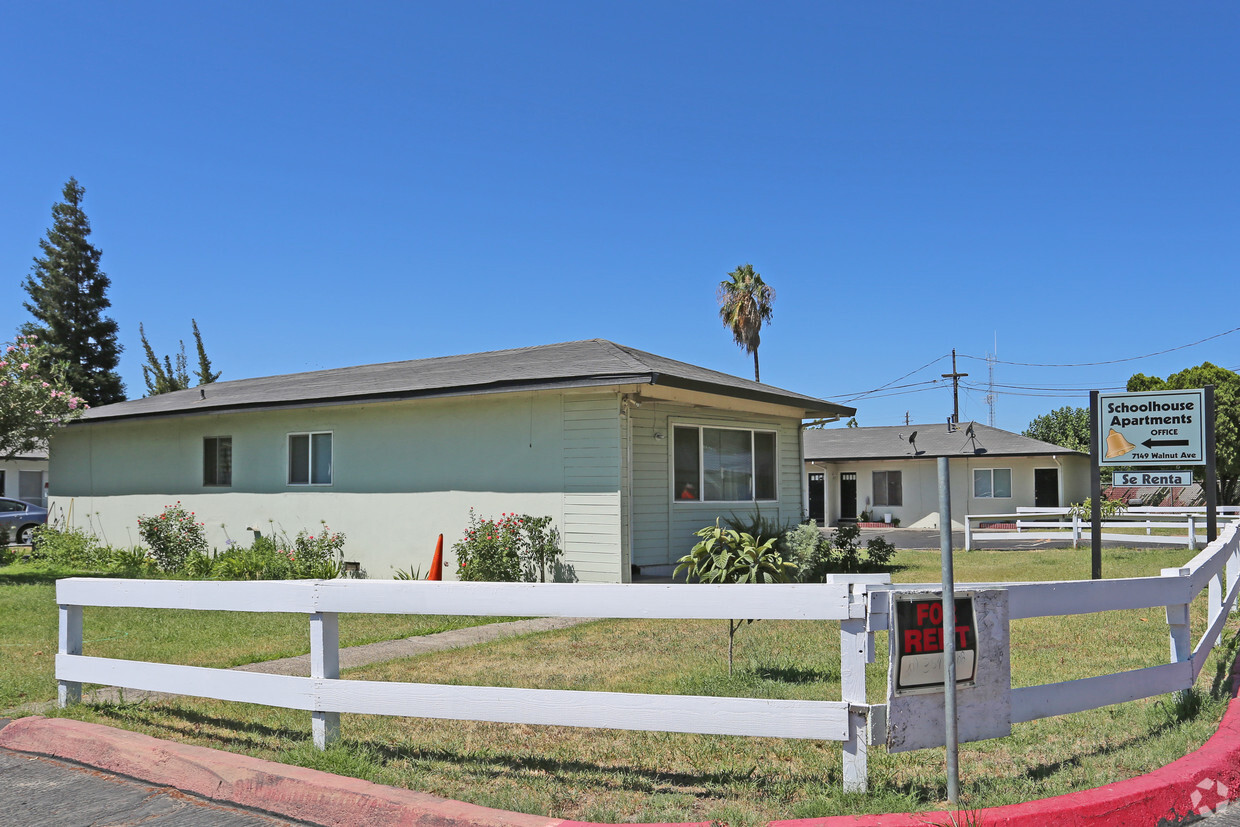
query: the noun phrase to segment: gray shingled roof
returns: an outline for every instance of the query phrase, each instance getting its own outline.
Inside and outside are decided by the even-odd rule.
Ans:
[[[93,408],[77,421],[86,422],[126,418],[227,412],[238,410],[483,394],[499,392],[605,386],[619,384],[654,384],[803,408],[806,417],[852,416],[855,409],[597,339],[525,348],[387,363],[231,381]]]
[[[1076,454],[1080,452],[977,423],[961,423],[955,432],[948,432],[946,422],[926,425],[817,429],[804,430],[804,454],[806,459],[821,461],[926,458],[944,456],[1026,456]],[[916,431],[915,452],[907,437]],[[971,424],[974,430],[974,438],[967,436],[966,429]]]

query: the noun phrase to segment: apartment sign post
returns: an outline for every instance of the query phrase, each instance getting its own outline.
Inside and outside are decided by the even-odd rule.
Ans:
[[[1214,385],[1198,389],[1170,390],[1124,393],[1090,392],[1091,521],[1092,579],[1101,579],[1101,467],[1184,466],[1206,466],[1207,537],[1210,543],[1217,538]]]

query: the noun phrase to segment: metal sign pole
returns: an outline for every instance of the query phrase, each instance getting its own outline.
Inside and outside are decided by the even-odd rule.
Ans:
[[[1214,385],[1206,385],[1204,389],[1205,409],[1204,415],[1206,466],[1205,488],[1207,525],[1207,542],[1212,544],[1217,538],[1217,488],[1215,414]]]
[[[958,737],[957,726],[955,640],[956,635],[952,528],[949,463],[947,457],[939,457],[937,461],[939,494],[941,558],[942,562],[942,602],[943,610],[942,629],[944,676],[947,792],[948,801],[953,804],[958,803],[959,789],[958,762]]]
[[[1090,442],[1091,486],[1091,579],[1098,580],[1102,578],[1101,541],[1101,519],[1102,501],[1100,471],[1100,457],[1102,450],[1100,419],[1100,392],[1094,389],[1090,394]]]

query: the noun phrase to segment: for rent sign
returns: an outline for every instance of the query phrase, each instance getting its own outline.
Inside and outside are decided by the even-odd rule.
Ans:
[[[920,595],[896,598],[896,692],[913,690],[928,691],[941,690],[944,684],[945,671],[943,662],[944,638],[942,601],[938,596]],[[957,597],[955,601],[955,630],[950,632],[954,638],[957,684],[970,684],[976,679],[977,637],[972,597]]]

